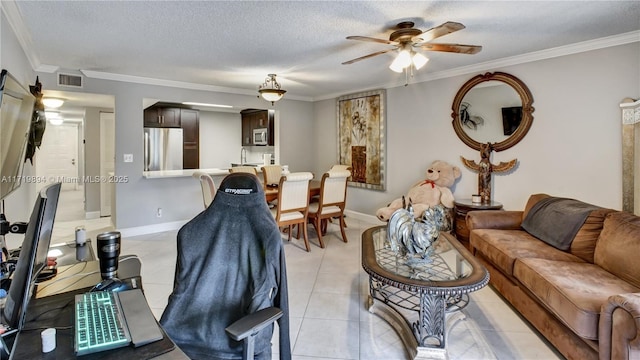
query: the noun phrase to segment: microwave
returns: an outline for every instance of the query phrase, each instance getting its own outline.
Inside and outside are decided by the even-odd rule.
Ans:
[[[253,130],[253,145],[268,145],[268,129],[266,128],[258,128]]]

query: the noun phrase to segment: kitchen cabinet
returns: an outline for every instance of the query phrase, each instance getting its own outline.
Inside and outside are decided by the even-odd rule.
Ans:
[[[242,146],[250,146],[255,145],[253,142],[253,130],[256,129],[267,128],[268,140],[268,146],[274,146],[274,112],[269,110],[248,109],[241,111],[242,123]]]
[[[180,116],[181,118],[181,108],[163,107],[153,106],[144,110],[144,127],[181,127]]]
[[[183,169],[199,169],[199,111],[192,109],[180,109],[180,121],[183,132]]]
[[[160,102],[144,110],[144,126],[154,128],[182,128],[182,150],[183,169],[197,169],[200,167],[199,160],[199,110],[185,107],[175,103],[164,103]]]
[[[242,114],[242,142],[241,142],[243,146],[248,146],[253,145],[252,134],[252,125],[251,116],[249,115]]]

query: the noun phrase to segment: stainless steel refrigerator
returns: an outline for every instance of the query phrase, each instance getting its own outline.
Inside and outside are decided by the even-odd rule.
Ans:
[[[152,128],[144,127],[144,171],[171,170],[183,170],[183,130],[179,128]]]

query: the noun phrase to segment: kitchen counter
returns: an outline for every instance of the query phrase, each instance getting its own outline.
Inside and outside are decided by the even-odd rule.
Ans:
[[[222,176],[230,174],[228,168],[224,169],[214,168],[207,169],[195,169],[175,170],[153,171],[143,171],[143,177],[149,179],[166,178],[187,177],[191,177],[195,171],[202,171],[207,173],[213,176]],[[259,168],[256,169],[260,172]]]

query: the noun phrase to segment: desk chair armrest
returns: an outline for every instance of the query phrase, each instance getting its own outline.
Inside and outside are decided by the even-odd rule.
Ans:
[[[225,329],[228,335],[234,340],[238,341],[243,340],[243,359],[253,359],[254,357],[255,336],[259,333],[260,330],[278,320],[283,314],[282,310],[276,307],[269,307],[248,315],[236,321]]]
[[[276,307],[269,307],[248,315],[236,321],[225,329],[228,335],[233,339],[237,341],[243,340],[249,336],[256,334],[265,327],[271,324],[280,318],[283,314],[282,310]]]

